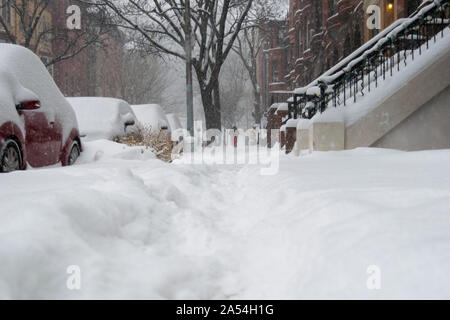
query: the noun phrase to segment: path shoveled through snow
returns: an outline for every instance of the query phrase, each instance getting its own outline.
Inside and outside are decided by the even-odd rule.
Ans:
[[[450,282],[446,277],[450,264],[450,150],[408,153],[386,150],[364,149],[343,152],[319,153],[299,158],[281,155],[280,172],[273,176],[261,176],[257,166],[197,166],[165,164],[138,148],[128,148],[106,141],[89,142],[79,165],[69,168],[51,168],[19,172],[0,176],[0,298],[66,298],[208,299],[391,298],[450,298]],[[82,290],[68,290],[66,269],[71,265],[81,266]],[[368,290],[367,267],[377,265],[381,271],[381,290]]]

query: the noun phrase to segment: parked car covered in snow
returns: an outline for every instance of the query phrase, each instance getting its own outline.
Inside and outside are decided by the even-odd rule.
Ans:
[[[8,44],[0,44],[0,172],[9,172],[17,170],[26,169],[28,165],[32,167],[41,167],[60,163],[64,166],[73,164],[81,153],[82,147],[75,113],[58,88],[43,63],[32,51],[20,46]]]
[[[161,106],[157,104],[144,104],[140,105],[132,105],[133,110],[136,115],[138,121],[138,125],[142,128],[150,129],[153,133],[154,132],[160,133],[159,132],[164,130],[170,133],[170,128],[168,119]]]
[[[169,123],[169,126],[172,132],[173,132],[178,129],[182,129],[183,127],[179,118],[176,114],[172,113],[166,115]]]
[[[109,139],[112,140],[129,134],[133,134],[138,132],[136,124],[136,117],[132,109],[128,103],[120,99],[92,97],[82,97],[80,98],[67,98],[75,111],[80,127],[81,136],[87,140]]]

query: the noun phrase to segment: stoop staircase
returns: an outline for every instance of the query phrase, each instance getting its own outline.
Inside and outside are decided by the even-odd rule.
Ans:
[[[398,20],[307,86],[295,89],[293,98],[288,101],[288,117],[292,120],[297,120],[296,142],[298,154],[302,149],[325,151],[332,150],[351,149],[359,147],[384,147],[411,150],[450,148],[450,1],[434,0],[424,4],[419,10],[407,18]]]

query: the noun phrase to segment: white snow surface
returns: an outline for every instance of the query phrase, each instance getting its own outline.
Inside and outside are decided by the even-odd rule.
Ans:
[[[72,167],[46,168],[0,175],[0,299],[56,298],[69,299],[95,298],[206,299],[237,299],[366,298],[370,299],[393,298],[450,298],[450,210],[450,150],[415,152],[410,153],[383,149],[359,149],[341,152],[315,153],[301,157],[280,155],[280,172],[272,176],[261,176],[259,167],[250,165],[230,166],[195,166],[164,163],[155,159],[152,153],[139,148],[130,148],[104,140],[85,143],[85,150],[78,164]],[[81,267],[81,290],[67,290],[67,267],[73,265]],[[367,290],[366,283],[368,278],[367,267],[377,265],[381,271],[381,290]]]
[[[182,129],[183,127],[179,118],[177,114],[173,113],[171,113],[166,115],[167,119],[169,123],[170,130],[173,132],[178,129]]]
[[[136,130],[135,126],[129,126],[125,132],[125,122],[130,121],[137,121],[136,117],[130,105],[126,102],[124,100],[112,98],[88,97],[78,97],[74,98],[67,98],[67,99],[75,111],[80,127],[80,134],[85,137],[86,140],[111,139],[118,136],[122,136],[127,132],[132,132]]]
[[[141,125],[151,127],[152,131],[159,132],[162,127],[166,127],[170,129],[169,122],[161,106],[157,104],[145,104],[141,105],[132,105],[132,108],[137,118]]]
[[[4,114],[0,116],[0,121],[6,120],[18,120],[12,113],[16,112],[15,105],[23,100],[34,99],[37,97],[41,103],[40,111],[44,112],[49,122],[59,121],[63,128],[63,145],[73,129],[78,127],[75,113],[60,91],[46,68],[39,58],[30,50],[22,46],[0,43],[0,78],[2,78],[0,85],[0,104],[3,106],[1,111],[8,109],[8,115]],[[8,96],[12,91],[15,95],[14,97]],[[13,90],[9,93],[5,93],[9,88]],[[14,105],[11,106],[11,100],[14,100]]]
[[[304,130],[309,129],[312,123],[312,121],[308,119],[303,119],[301,118],[297,120],[297,130]]]
[[[289,119],[286,124],[286,127],[289,128],[296,128],[297,126],[298,119]]]

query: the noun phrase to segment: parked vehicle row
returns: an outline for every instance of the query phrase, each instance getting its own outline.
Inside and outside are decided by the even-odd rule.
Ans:
[[[18,170],[24,170],[28,167],[42,167],[60,163],[64,166],[74,164],[82,152],[82,140],[111,139],[137,133],[144,127],[156,132],[164,131],[169,133],[174,130],[181,128],[181,123],[175,114],[166,115],[159,105],[154,104],[130,106],[127,102],[119,99],[90,97],[76,98],[65,98],[58,88],[41,60],[31,51],[21,46],[0,43],[0,172],[10,172]]]

